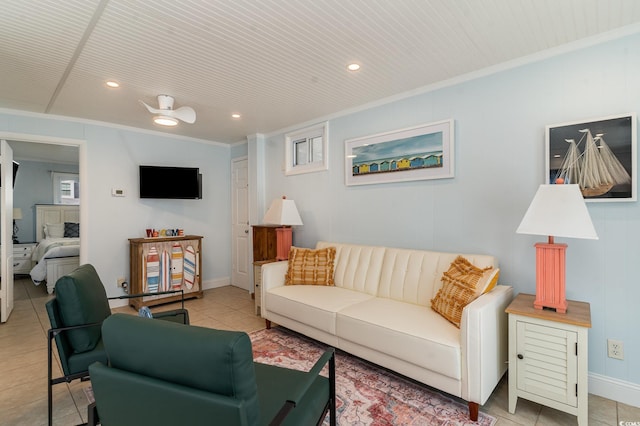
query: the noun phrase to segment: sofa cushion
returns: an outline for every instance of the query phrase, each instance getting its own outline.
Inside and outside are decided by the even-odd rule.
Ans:
[[[332,246],[336,248],[336,254],[334,271],[335,281],[335,286],[357,291],[369,294],[373,296],[377,295],[380,278],[380,273],[386,248],[377,246],[367,246],[319,241],[315,248],[324,248]]]
[[[334,247],[329,247],[315,250],[304,248],[291,247],[289,254],[287,275],[285,277],[285,285],[313,285],[334,286],[334,261],[336,251]]]
[[[276,312],[280,315],[296,320],[301,321],[310,326],[331,334],[336,334],[336,312],[350,305],[373,298],[373,296],[363,293],[338,287],[297,285],[293,286],[281,286],[269,290],[263,296],[270,311]]]
[[[420,305],[427,307],[431,307],[431,300],[436,296],[437,292],[442,286],[442,274],[449,269],[451,264],[460,254],[454,253],[438,252],[421,250],[390,248],[386,248],[380,275],[377,296]],[[487,255],[465,254],[464,256],[474,264],[483,267],[490,267],[495,266],[495,258]],[[341,261],[338,256],[336,263]]]
[[[432,300],[431,305],[434,310],[458,327],[460,327],[462,312],[465,306],[474,300],[486,291],[492,289],[496,284],[499,273],[499,269],[490,267],[482,269],[475,266],[462,256],[458,256],[451,264],[448,271],[442,275],[443,286]]]
[[[458,380],[461,378],[461,363],[460,332],[457,328],[435,312],[423,306],[382,298],[375,298],[346,307],[337,313],[337,334],[340,339],[355,343]]]

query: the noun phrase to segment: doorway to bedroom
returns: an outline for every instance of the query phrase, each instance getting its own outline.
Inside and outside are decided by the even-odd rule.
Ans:
[[[29,135],[4,135],[0,133],[0,139],[6,140],[12,151],[14,161],[18,164],[13,187],[13,200],[11,209],[0,209],[2,219],[10,213],[13,218],[13,250],[5,250],[5,257],[1,261],[20,266],[13,268],[14,275],[30,278],[32,269],[38,264],[31,260],[31,254],[36,252],[36,247],[43,233],[37,230],[37,205],[76,205],[76,215],[79,220],[81,205],[80,190],[81,186],[80,147],[83,141],[40,137]],[[9,286],[13,280],[3,279],[0,285]],[[5,319],[11,315],[4,302],[5,312]],[[11,295],[12,291],[3,292],[2,294]]]

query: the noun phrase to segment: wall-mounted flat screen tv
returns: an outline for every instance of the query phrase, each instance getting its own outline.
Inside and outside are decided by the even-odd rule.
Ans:
[[[202,199],[201,175],[198,168],[157,166],[139,165],[139,180],[140,198],[171,199]]]

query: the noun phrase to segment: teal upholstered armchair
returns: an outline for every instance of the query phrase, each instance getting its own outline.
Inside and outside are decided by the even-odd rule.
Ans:
[[[97,361],[107,362],[107,357],[102,340],[101,325],[102,321],[111,315],[109,304],[105,289],[94,267],[86,263],[58,280],[55,287],[56,297],[45,304],[51,327],[48,332],[48,423],[52,425],[52,385],[88,377],[88,366]],[[154,318],[162,319],[189,324],[188,313],[184,308],[154,314]],[[53,378],[53,350],[52,345],[55,340],[64,376]],[[140,297],[142,295],[127,295],[116,298]]]
[[[104,321],[102,329],[103,341],[109,356],[109,365],[98,361],[89,367],[98,419],[103,426],[150,425],[251,425],[282,424],[300,426],[321,424],[328,411],[331,424],[335,426],[335,369],[333,348],[327,350],[308,373],[254,362],[250,338],[245,332],[218,330],[177,324],[120,314],[114,314]],[[318,374],[329,362],[329,378]]]

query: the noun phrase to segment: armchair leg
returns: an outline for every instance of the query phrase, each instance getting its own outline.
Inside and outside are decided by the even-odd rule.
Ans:
[[[330,426],[337,426],[336,398],[335,379],[335,351],[329,361],[329,367],[330,389],[330,408],[329,412],[330,418]]]
[[[271,321],[267,319],[265,319],[266,330],[267,329],[271,329]]]
[[[98,424],[99,420],[96,404],[95,402],[94,402],[87,406],[88,414],[88,421],[87,425],[91,426],[95,426]]]
[[[47,378],[48,382],[47,381],[48,389],[48,426],[52,426],[52,388],[53,384],[52,373],[52,348],[51,346],[52,338],[53,337],[49,336],[48,343],[48,374]]]
[[[469,416],[471,421],[477,421],[479,412],[479,404],[475,402],[470,402],[468,403],[469,411]]]

